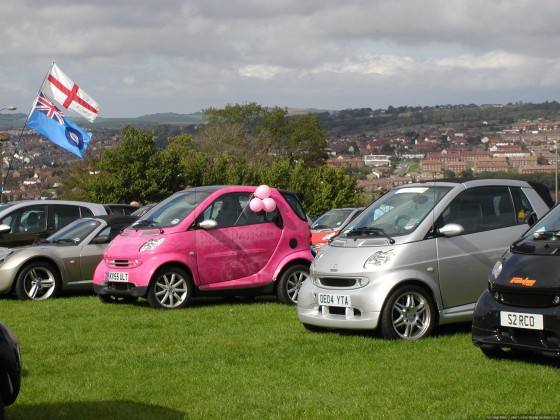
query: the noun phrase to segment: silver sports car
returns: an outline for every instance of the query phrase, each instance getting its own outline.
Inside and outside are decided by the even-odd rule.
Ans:
[[[43,300],[57,295],[62,292],[79,291],[93,291],[92,284],[93,272],[101,260],[105,249],[113,238],[117,236],[124,228],[135,221],[136,217],[120,215],[113,216],[100,216],[78,219],[47,238],[29,246],[14,248],[0,248],[0,293],[14,293],[21,300]]]

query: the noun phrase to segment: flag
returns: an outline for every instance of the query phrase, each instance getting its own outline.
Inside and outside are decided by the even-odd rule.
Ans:
[[[72,111],[92,122],[94,121],[98,114],[99,106],[92,98],[77,85],[53,63],[52,67],[44,84],[43,89],[46,95],[56,101],[63,107]]]
[[[32,111],[28,118],[26,125],[38,132],[54,143],[82,158],[92,134],[86,132],[67,118],[63,114],[47,97],[43,92],[40,92]]]

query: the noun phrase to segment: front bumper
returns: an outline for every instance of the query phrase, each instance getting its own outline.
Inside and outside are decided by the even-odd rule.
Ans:
[[[310,280],[306,280],[302,285],[298,297],[297,308],[298,318],[303,324],[325,328],[364,330],[376,330],[380,316],[380,311],[382,303],[377,302],[369,293],[373,291],[371,287],[365,287],[353,289],[325,289],[316,287]],[[348,296],[351,304],[346,307],[342,307],[318,304],[318,293],[328,293]]]
[[[475,308],[472,327],[472,338],[473,344],[479,347],[494,348],[508,348],[556,355],[560,355],[560,306],[543,308],[529,307],[517,307],[501,304],[494,299],[486,289],[480,297]],[[536,330],[500,326],[500,311],[516,312],[532,314],[539,314],[543,316],[543,330]]]
[[[129,297],[145,297],[148,290],[148,286],[137,286],[132,283],[110,282],[105,282],[101,284],[94,284],[93,287],[94,292],[98,295],[110,296]]]

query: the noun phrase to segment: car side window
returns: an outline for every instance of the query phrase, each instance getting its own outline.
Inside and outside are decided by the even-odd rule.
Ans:
[[[223,228],[248,224],[247,217],[248,213],[243,210],[248,207],[248,193],[243,194],[235,193],[229,193],[231,194],[226,194],[220,197],[212,203],[212,210],[214,218],[218,224],[218,228]]]
[[[108,236],[110,240],[112,240],[117,236],[118,236],[120,232],[128,226],[131,224],[129,223],[119,223],[106,227],[99,232],[96,236],[97,237],[104,236]]]
[[[80,213],[80,206],[65,205],[61,205],[55,204],[53,207],[54,219],[55,229],[58,230],[67,225],[73,221],[78,219],[82,217]]]
[[[33,206],[29,206],[15,210],[1,220],[0,219],[0,224],[7,224],[11,228],[10,233],[27,232],[40,232],[46,230],[46,223],[47,205],[35,205]]]
[[[209,219],[215,220],[218,224],[218,228],[222,228],[245,225],[270,222],[277,219],[278,209],[268,213],[263,210],[258,212],[253,212],[250,208],[249,204],[252,197],[251,193],[231,193],[222,195],[218,198],[207,207],[199,218],[198,222]]]
[[[462,226],[465,234],[507,227],[524,222],[518,218],[510,188],[498,186],[492,186],[490,187],[482,187],[470,189],[463,192],[454,199],[443,213],[439,225],[442,226],[449,223],[455,223]],[[518,193],[523,194],[519,190]]]
[[[89,217],[93,217],[94,215],[92,211],[90,209],[86,207],[80,206],[79,209],[81,217],[82,218]]]
[[[528,219],[531,215],[535,215],[535,211],[529,200],[526,196],[521,188],[517,187],[511,189],[511,191],[514,204],[514,207],[518,224],[527,223]]]

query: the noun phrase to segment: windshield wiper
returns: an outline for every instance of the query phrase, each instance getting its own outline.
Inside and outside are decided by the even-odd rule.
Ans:
[[[130,227],[136,230],[140,227],[154,227],[159,229],[160,234],[163,233],[163,230],[156,221],[155,221],[147,219],[143,220],[140,220],[133,223]]]
[[[360,228],[355,228],[346,233],[347,237],[364,235],[367,236],[382,236],[388,239],[390,244],[394,244],[395,240],[389,235],[385,233],[383,229],[375,227],[358,227]]]
[[[560,230],[552,230],[548,231],[538,231],[533,233],[533,236],[535,240],[556,238],[560,237]]]
[[[61,238],[59,239],[53,240],[52,243],[75,243],[79,242],[79,238],[78,240],[74,239],[66,238]]]

